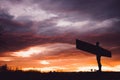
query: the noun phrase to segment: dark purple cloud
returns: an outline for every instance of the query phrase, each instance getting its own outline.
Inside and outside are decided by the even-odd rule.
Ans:
[[[0,6],[0,20],[1,18],[4,19],[9,19],[9,20],[13,18],[13,16],[8,13],[7,9],[2,9]]]
[[[94,42],[99,41],[101,43],[103,47],[110,49],[114,53],[112,54],[117,54],[119,53],[120,37],[119,32],[120,34],[120,21],[119,0],[29,0],[31,1],[25,0],[13,0],[9,1],[9,0],[2,3],[4,4],[8,4],[8,8],[7,6],[1,6],[5,8],[0,8],[0,52],[2,53],[6,52],[19,50],[35,45],[39,45],[49,43],[67,43],[76,45],[75,44],[75,39],[78,38],[82,40],[87,41],[91,43],[96,43]],[[60,20],[64,20],[62,21],[64,22],[59,24],[67,24],[67,26],[57,26],[57,25]],[[49,18],[45,17],[50,14],[53,14],[58,15],[54,17],[48,16]],[[88,23],[83,24],[80,22],[85,22],[88,21]],[[13,1],[15,6],[10,5]],[[29,12],[34,13],[36,14],[29,14]],[[37,7],[31,5],[35,5],[36,3]],[[38,13],[41,11],[42,14]],[[37,18],[38,20],[37,22],[36,20]],[[33,18],[35,18],[35,21],[34,20]],[[18,8],[16,8],[17,5]]]
[[[62,14],[63,12],[63,14],[66,13],[67,15],[72,14],[69,16],[77,16],[77,17],[81,15],[87,16],[88,15],[89,15],[98,20],[99,19],[104,19],[109,18],[120,17],[119,13],[120,14],[119,8],[120,6],[119,7],[120,1],[118,0],[59,0],[61,1],[55,0],[43,0],[45,1],[41,0],[43,1],[36,0],[32,0],[36,3],[39,3],[42,8],[48,10],[48,11],[52,11],[54,12],[54,11]],[[73,15],[76,14],[78,15]],[[84,15],[85,14],[87,15]]]

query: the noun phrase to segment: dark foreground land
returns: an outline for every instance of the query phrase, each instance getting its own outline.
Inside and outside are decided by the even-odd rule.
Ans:
[[[34,72],[30,71],[32,72],[28,71],[30,72],[15,71],[10,71],[8,72],[0,72],[0,80],[120,80],[120,72],[54,72],[46,73]]]

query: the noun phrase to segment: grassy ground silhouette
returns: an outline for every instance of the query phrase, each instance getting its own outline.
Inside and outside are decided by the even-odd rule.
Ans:
[[[3,80],[120,80],[120,72],[55,72],[43,73],[35,71],[25,71],[27,72],[23,71],[19,71],[20,70],[16,71],[4,71],[0,72],[0,79]]]

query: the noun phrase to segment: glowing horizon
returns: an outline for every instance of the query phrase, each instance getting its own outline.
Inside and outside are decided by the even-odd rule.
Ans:
[[[35,70],[44,72],[57,71],[68,72],[89,71],[92,69],[92,70],[96,70],[98,69],[96,60],[95,55],[91,55],[90,53],[84,53],[79,50],[75,49],[76,52],[74,53],[70,53],[69,49],[71,49],[76,48],[72,45],[66,44],[55,43],[53,44],[48,44],[33,46],[19,51],[13,52],[10,53],[11,57],[5,57],[0,59],[0,60],[5,62],[9,64],[7,65],[15,68],[12,69],[19,68],[24,71],[29,70]],[[106,63],[108,61],[113,61],[104,57],[102,60],[103,67],[103,71],[120,71],[120,67],[119,62],[117,64],[116,62]],[[58,52],[62,50],[65,50],[65,55],[62,54],[63,52],[61,54],[63,55],[57,55]],[[40,56],[42,58],[36,58]],[[53,54],[53,52],[55,53],[57,54]],[[65,47],[60,47],[63,46]],[[70,54],[72,55],[67,55]],[[82,55],[82,59],[81,57]],[[112,63],[112,67],[111,65]],[[64,57],[65,56],[67,57]],[[14,64],[15,63],[17,64]]]
[[[20,70],[26,71],[30,71],[30,70],[44,72],[94,72],[98,70],[98,66],[88,66],[82,67],[78,67],[78,70],[70,70],[66,68],[64,68],[54,66],[52,67],[37,68],[33,68],[31,67],[27,68],[23,68]],[[117,67],[120,66],[120,65],[113,67],[105,66],[103,66],[102,71],[108,71],[113,72],[111,71],[118,72],[120,71],[120,67]]]

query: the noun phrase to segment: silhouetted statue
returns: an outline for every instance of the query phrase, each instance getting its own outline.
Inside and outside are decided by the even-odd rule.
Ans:
[[[80,40],[76,39],[76,48],[84,51],[89,52],[96,55],[97,62],[98,64],[98,68],[99,68],[98,72],[101,72],[101,66],[102,68],[101,61],[101,56],[110,57],[112,57],[111,52],[99,46],[99,42],[96,42],[96,45],[91,44]]]
[[[97,62],[98,64],[98,68],[99,68],[98,72],[101,72],[101,66],[102,68],[101,61],[101,56],[102,52],[101,54],[99,53],[97,54],[96,55]],[[96,41],[96,45],[99,49],[99,44],[101,43],[97,42]]]

